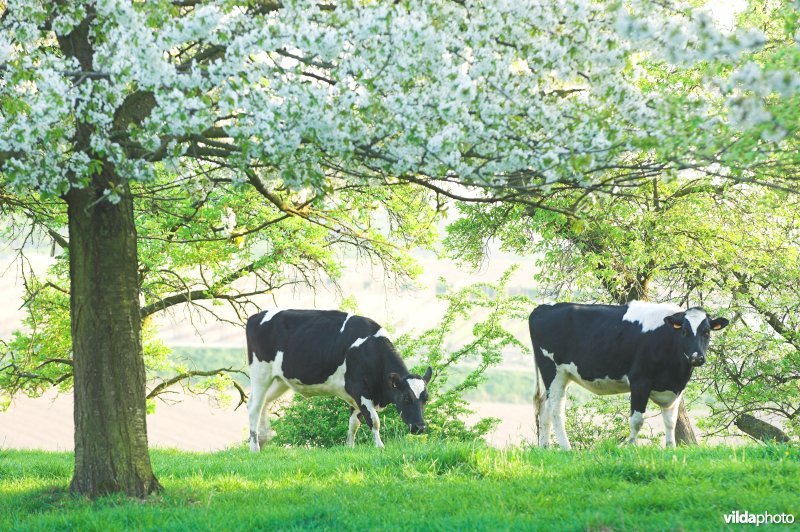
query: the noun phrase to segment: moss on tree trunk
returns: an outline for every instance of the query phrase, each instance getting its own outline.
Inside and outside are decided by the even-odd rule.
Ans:
[[[74,371],[75,468],[70,490],[93,498],[108,493],[122,492],[140,498],[161,488],[152,471],[148,450],[146,426],[145,371],[141,345],[136,234],[131,197],[126,185],[117,182],[122,198],[116,205],[102,198],[103,191],[112,186],[114,176],[107,174],[95,177],[90,185],[82,189],[72,189],[67,196],[69,222],[71,294],[70,305]]]

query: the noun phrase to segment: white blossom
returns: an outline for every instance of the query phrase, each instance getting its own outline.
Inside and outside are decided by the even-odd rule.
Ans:
[[[343,1],[324,11],[312,0],[285,0],[279,9],[255,13],[251,2],[209,1],[182,11],[167,12],[158,2],[93,1],[91,72],[56,51],[54,35],[70,31],[86,17],[88,2],[64,3],[62,7],[26,0],[12,0],[0,38],[0,63],[6,70],[0,85],[0,99],[12,103],[0,118],[0,145],[2,178],[12,185],[54,192],[85,184],[91,159],[109,160],[123,179],[150,180],[159,166],[178,171],[209,127],[225,129],[220,144],[234,147],[226,163],[241,167],[259,161],[279,169],[281,182],[297,190],[321,184],[332,166],[368,175],[419,173],[435,176],[458,175],[466,181],[492,182],[515,173],[539,176],[548,184],[574,175],[585,163],[600,166],[623,160],[640,145],[672,136],[680,121],[696,113],[712,129],[717,117],[698,94],[689,94],[678,113],[667,102],[686,87],[641,88],[649,81],[643,61],[659,61],[676,68],[690,67],[698,61],[717,60],[738,68],[715,84],[730,109],[728,121],[739,128],[762,126],[773,118],[762,99],[772,94],[787,98],[798,93],[800,79],[796,73],[765,69],[740,58],[762,46],[765,37],[754,31],[721,32],[707,13],[678,14],[646,0],[610,3],[581,0],[468,2],[464,5],[444,0],[415,0],[405,3]],[[155,105],[140,122],[115,131],[116,112],[134,92],[151,95]],[[86,153],[73,150],[76,123],[91,129]],[[186,62],[186,56],[208,52],[206,61]],[[39,28],[48,16],[53,19],[52,30]],[[587,170],[579,179],[600,178]],[[778,138],[777,132],[766,132],[766,139]]]

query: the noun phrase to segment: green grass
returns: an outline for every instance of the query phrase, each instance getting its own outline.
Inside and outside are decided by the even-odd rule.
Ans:
[[[723,529],[723,515],[733,510],[800,514],[800,448],[787,446],[711,447],[665,450],[656,447],[618,448],[609,446],[586,452],[529,449],[498,450],[479,445],[428,443],[419,440],[394,443],[382,451],[370,447],[322,449],[294,449],[267,447],[257,456],[241,447],[207,455],[159,449],[152,452],[155,471],[166,491],[143,501],[108,496],[93,502],[66,493],[73,465],[70,453],[0,450],[0,530],[75,530],[140,529],[177,530],[239,529],[382,529],[386,530],[521,529]]]

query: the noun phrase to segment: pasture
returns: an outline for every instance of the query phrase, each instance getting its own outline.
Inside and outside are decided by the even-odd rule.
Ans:
[[[70,453],[6,450],[0,451],[0,530],[89,530],[134,529],[140,530],[295,529],[471,530],[476,529],[700,530],[725,528],[724,515],[736,511],[800,514],[800,450],[795,446],[692,447],[667,450],[652,446],[620,448],[608,445],[584,452],[516,448],[502,450],[476,445],[434,442],[411,438],[390,444],[383,451],[370,447],[319,449],[266,447],[260,455],[253,455],[243,446],[211,454],[152,450],[153,469],[166,490],[143,501],[117,496],[102,497],[95,502],[66,493],[74,464]]]

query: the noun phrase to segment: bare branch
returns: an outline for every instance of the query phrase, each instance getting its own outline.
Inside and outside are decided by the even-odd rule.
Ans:
[[[226,374],[238,373],[243,375],[247,374],[241,370],[236,369],[229,367],[224,368],[219,368],[212,370],[194,370],[179,374],[169,379],[164,380],[150,391],[145,398],[152,399],[162,393],[171,386],[179,382],[195,377],[205,377]],[[241,397],[246,397],[240,385],[234,386],[239,390]]]

